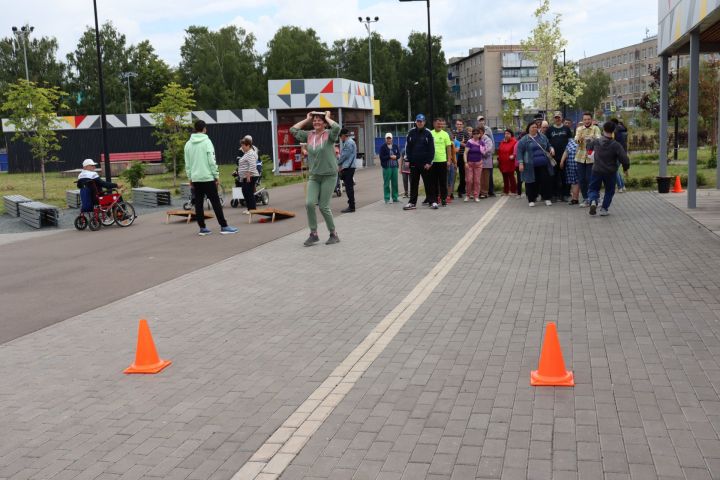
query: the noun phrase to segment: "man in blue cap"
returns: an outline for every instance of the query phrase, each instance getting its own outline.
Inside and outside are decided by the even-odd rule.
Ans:
[[[422,177],[426,193],[427,199],[436,199],[437,195],[430,177],[430,171],[435,153],[434,139],[429,130],[425,128],[426,120],[424,114],[419,114],[416,118],[414,127],[408,132],[406,143],[406,158],[410,166],[410,197],[409,202],[404,208],[404,210],[414,210],[416,207],[420,177]]]

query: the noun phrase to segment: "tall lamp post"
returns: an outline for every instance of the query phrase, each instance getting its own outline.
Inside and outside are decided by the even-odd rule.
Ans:
[[[131,94],[130,79],[138,76],[139,75],[135,72],[130,71],[126,72],[121,72],[121,77],[122,79],[127,81],[128,93],[128,106],[129,114],[132,114],[132,105]]]
[[[424,1],[427,5],[427,23],[428,27],[427,31],[428,51],[428,70],[429,92],[429,112],[431,123],[434,119],[434,95],[433,88],[432,53],[432,39],[431,34],[430,11],[430,0],[398,0],[401,2]]]
[[[369,82],[372,86],[373,82],[372,63],[372,48],[371,50],[372,42],[372,33],[370,25],[372,23],[379,22],[379,17],[377,16],[372,19],[369,16],[364,19],[362,17],[358,17],[359,22],[364,25],[368,33],[369,58]]]
[[[567,116],[567,106],[563,100],[563,120],[565,120]],[[565,70],[566,64],[566,50],[564,49],[562,50],[563,56],[563,66]]]
[[[411,101],[411,93],[409,87],[405,90],[407,91],[408,107],[407,116],[409,125],[412,125]],[[410,86],[416,86],[420,83],[416,81]]]
[[[26,79],[29,83],[29,73],[27,57],[27,43],[29,36],[34,30],[34,26],[22,26],[19,30],[16,26],[12,26],[12,31],[17,41],[22,43],[23,50],[24,56],[24,63],[25,69]]]
[[[104,167],[106,174],[106,181],[111,183],[111,175],[109,151],[107,136],[107,126],[105,102],[104,85],[101,48],[96,0],[93,0],[95,27],[96,44],[98,68],[99,89],[101,113],[101,124],[104,159]]]

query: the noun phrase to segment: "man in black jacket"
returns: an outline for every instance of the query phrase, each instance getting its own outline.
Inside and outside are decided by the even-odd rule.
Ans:
[[[626,152],[618,141],[613,139],[613,135],[616,125],[612,122],[606,122],[603,126],[603,136],[599,139],[593,141],[594,160],[588,192],[590,203],[589,215],[597,214],[597,205],[601,184],[604,184],[605,190],[602,205],[599,212],[599,216],[607,216],[615,191],[618,163],[621,163],[626,174],[630,167],[629,159]]]
[[[410,167],[410,196],[409,203],[402,209],[407,210],[414,210],[416,207],[420,177],[422,177],[428,199],[434,199],[438,196],[434,189],[433,183],[429,173],[435,155],[434,140],[429,130],[425,128],[426,120],[424,114],[418,114],[415,122],[416,126],[409,131],[406,142],[406,157]]]

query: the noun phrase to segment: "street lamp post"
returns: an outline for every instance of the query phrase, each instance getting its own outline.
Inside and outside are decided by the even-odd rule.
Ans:
[[[129,71],[127,72],[123,72],[121,73],[121,77],[122,79],[127,81],[128,93],[128,106],[129,114],[132,114],[132,107],[131,94],[130,79],[139,75],[135,72]]]
[[[411,93],[409,87],[405,90],[407,91],[408,107],[407,116],[408,120],[408,124],[411,125],[412,123],[411,102]],[[416,81],[417,82],[413,82],[412,86],[416,86],[420,83]]]
[[[368,33],[369,59],[369,82],[372,86],[373,83],[372,64],[372,33],[370,25],[372,23],[379,22],[379,17],[377,16],[372,19],[369,16],[364,19],[362,17],[358,17],[359,22],[363,23]]]
[[[27,50],[26,45],[29,38],[30,33],[34,32],[34,26],[23,26],[19,29],[13,25],[12,29],[13,33],[17,40],[22,43],[23,50],[24,56],[24,62],[26,77],[26,81],[30,82],[29,81],[29,73],[27,55]]]
[[[100,96],[101,118],[101,124],[104,159],[104,167],[106,174],[106,181],[111,182],[112,178],[110,165],[109,148],[107,138],[107,126],[105,102],[104,85],[100,39],[98,19],[97,8],[97,4],[96,0],[93,0],[95,27],[96,44],[98,68],[99,92]]]
[[[563,62],[564,72],[562,73],[566,74],[565,70],[566,64],[566,50],[564,49],[562,50],[563,56]],[[565,102],[563,100],[563,120],[565,120],[567,116],[567,106]]]
[[[430,10],[430,0],[399,0],[400,2],[423,1],[427,3],[427,19],[428,29],[427,33],[428,45],[428,70],[429,92],[429,105],[428,105],[431,122],[434,120],[434,99],[433,84],[432,61],[432,40],[431,33]]]

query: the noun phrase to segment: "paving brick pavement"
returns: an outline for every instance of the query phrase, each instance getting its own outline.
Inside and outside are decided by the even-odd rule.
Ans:
[[[720,240],[652,193],[633,193],[617,198],[609,218],[590,218],[585,210],[559,205],[529,209],[524,201],[510,199],[284,470],[281,478],[463,479],[470,478],[720,478]],[[439,211],[402,212],[397,205],[374,204],[337,220],[341,244],[302,248],[303,233],[293,234],[237,256],[0,346],[0,478],[147,478],[230,479],[383,318],[401,301],[495,201],[473,204],[455,204]],[[536,368],[544,322],[557,321],[567,365],[575,371],[576,388],[529,388],[529,370]],[[120,373],[132,360],[138,318],[148,318],[161,355],[175,362],[156,376],[125,376]]]

